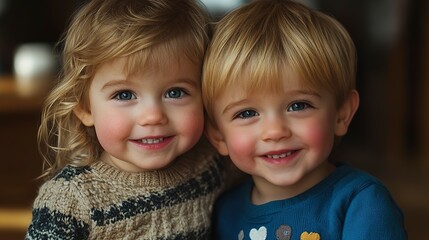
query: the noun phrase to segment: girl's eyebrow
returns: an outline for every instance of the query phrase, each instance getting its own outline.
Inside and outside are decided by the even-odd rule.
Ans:
[[[120,78],[116,79],[113,79],[104,84],[101,89],[102,91],[108,88],[109,88],[122,85],[126,82],[127,82],[127,79],[125,78]],[[171,81],[177,83],[182,83],[190,85],[197,88],[200,86],[199,82],[191,78],[189,78],[185,77],[185,78],[176,78]]]
[[[114,79],[112,80],[111,80],[104,84],[101,89],[102,91],[108,88],[114,87],[117,86],[125,84],[123,83],[128,79]]]
[[[199,87],[201,85],[199,81],[191,78],[186,77],[184,78],[178,78],[174,80],[178,82],[178,83],[182,83],[182,82],[186,84],[192,85],[194,87]]]

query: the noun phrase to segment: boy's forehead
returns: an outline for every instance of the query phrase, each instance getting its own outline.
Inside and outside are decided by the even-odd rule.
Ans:
[[[286,88],[314,89],[315,88],[305,76],[303,76],[289,66],[283,66],[275,72],[252,72],[251,70],[247,69],[244,70],[235,77],[229,79],[225,81],[225,89],[231,88],[235,89],[240,92],[244,95],[249,95],[261,93],[269,94],[272,93],[281,93]]]

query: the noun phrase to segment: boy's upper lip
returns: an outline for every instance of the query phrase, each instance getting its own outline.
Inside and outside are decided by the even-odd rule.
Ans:
[[[261,156],[274,155],[279,155],[292,153],[298,150],[299,149],[282,149],[280,150],[274,150],[261,154]]]

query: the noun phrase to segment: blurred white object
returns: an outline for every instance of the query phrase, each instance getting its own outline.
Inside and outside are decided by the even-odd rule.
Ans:
[[[246,0],[202,0],[202,1],[209,11],[213,13],[218,13],[223,14],[247,2]]]
[[[27,44],[24,44],[18,47],[14,56],[14,72],[18,87],[19,92],[25,96],[37,94],[46,89],[49,83],[53,78],[56,68],[56,60],[53,53],[53,49],[50,45],[41,43],[31,43]]]

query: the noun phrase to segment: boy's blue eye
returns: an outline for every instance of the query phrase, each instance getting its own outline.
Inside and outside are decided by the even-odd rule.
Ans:
[[[114,97],[114,99],[119,100],[129,100],[134,99],[136,98],[134,94],[130,91],[121,91],[117,93],[116,93]]]
[[[168,98],[180,98],[185,97],[183,96],[187,93],[182,89],[178,88],[171,88],[173,89],[169,89],[165,94],[165,97]]]
[[[310,105],[304,102],[296,102],[292,104],[288,107],[287,111],[288,110],[289,112],[296,111],[301,111],[306,109],[310,107]]]
[[[235,115],[235,118],[239,118],[244,119],[251,118],[256,116],[260,116],[259,115],[256,111],[252,110],[246,110],[242,111]]]

